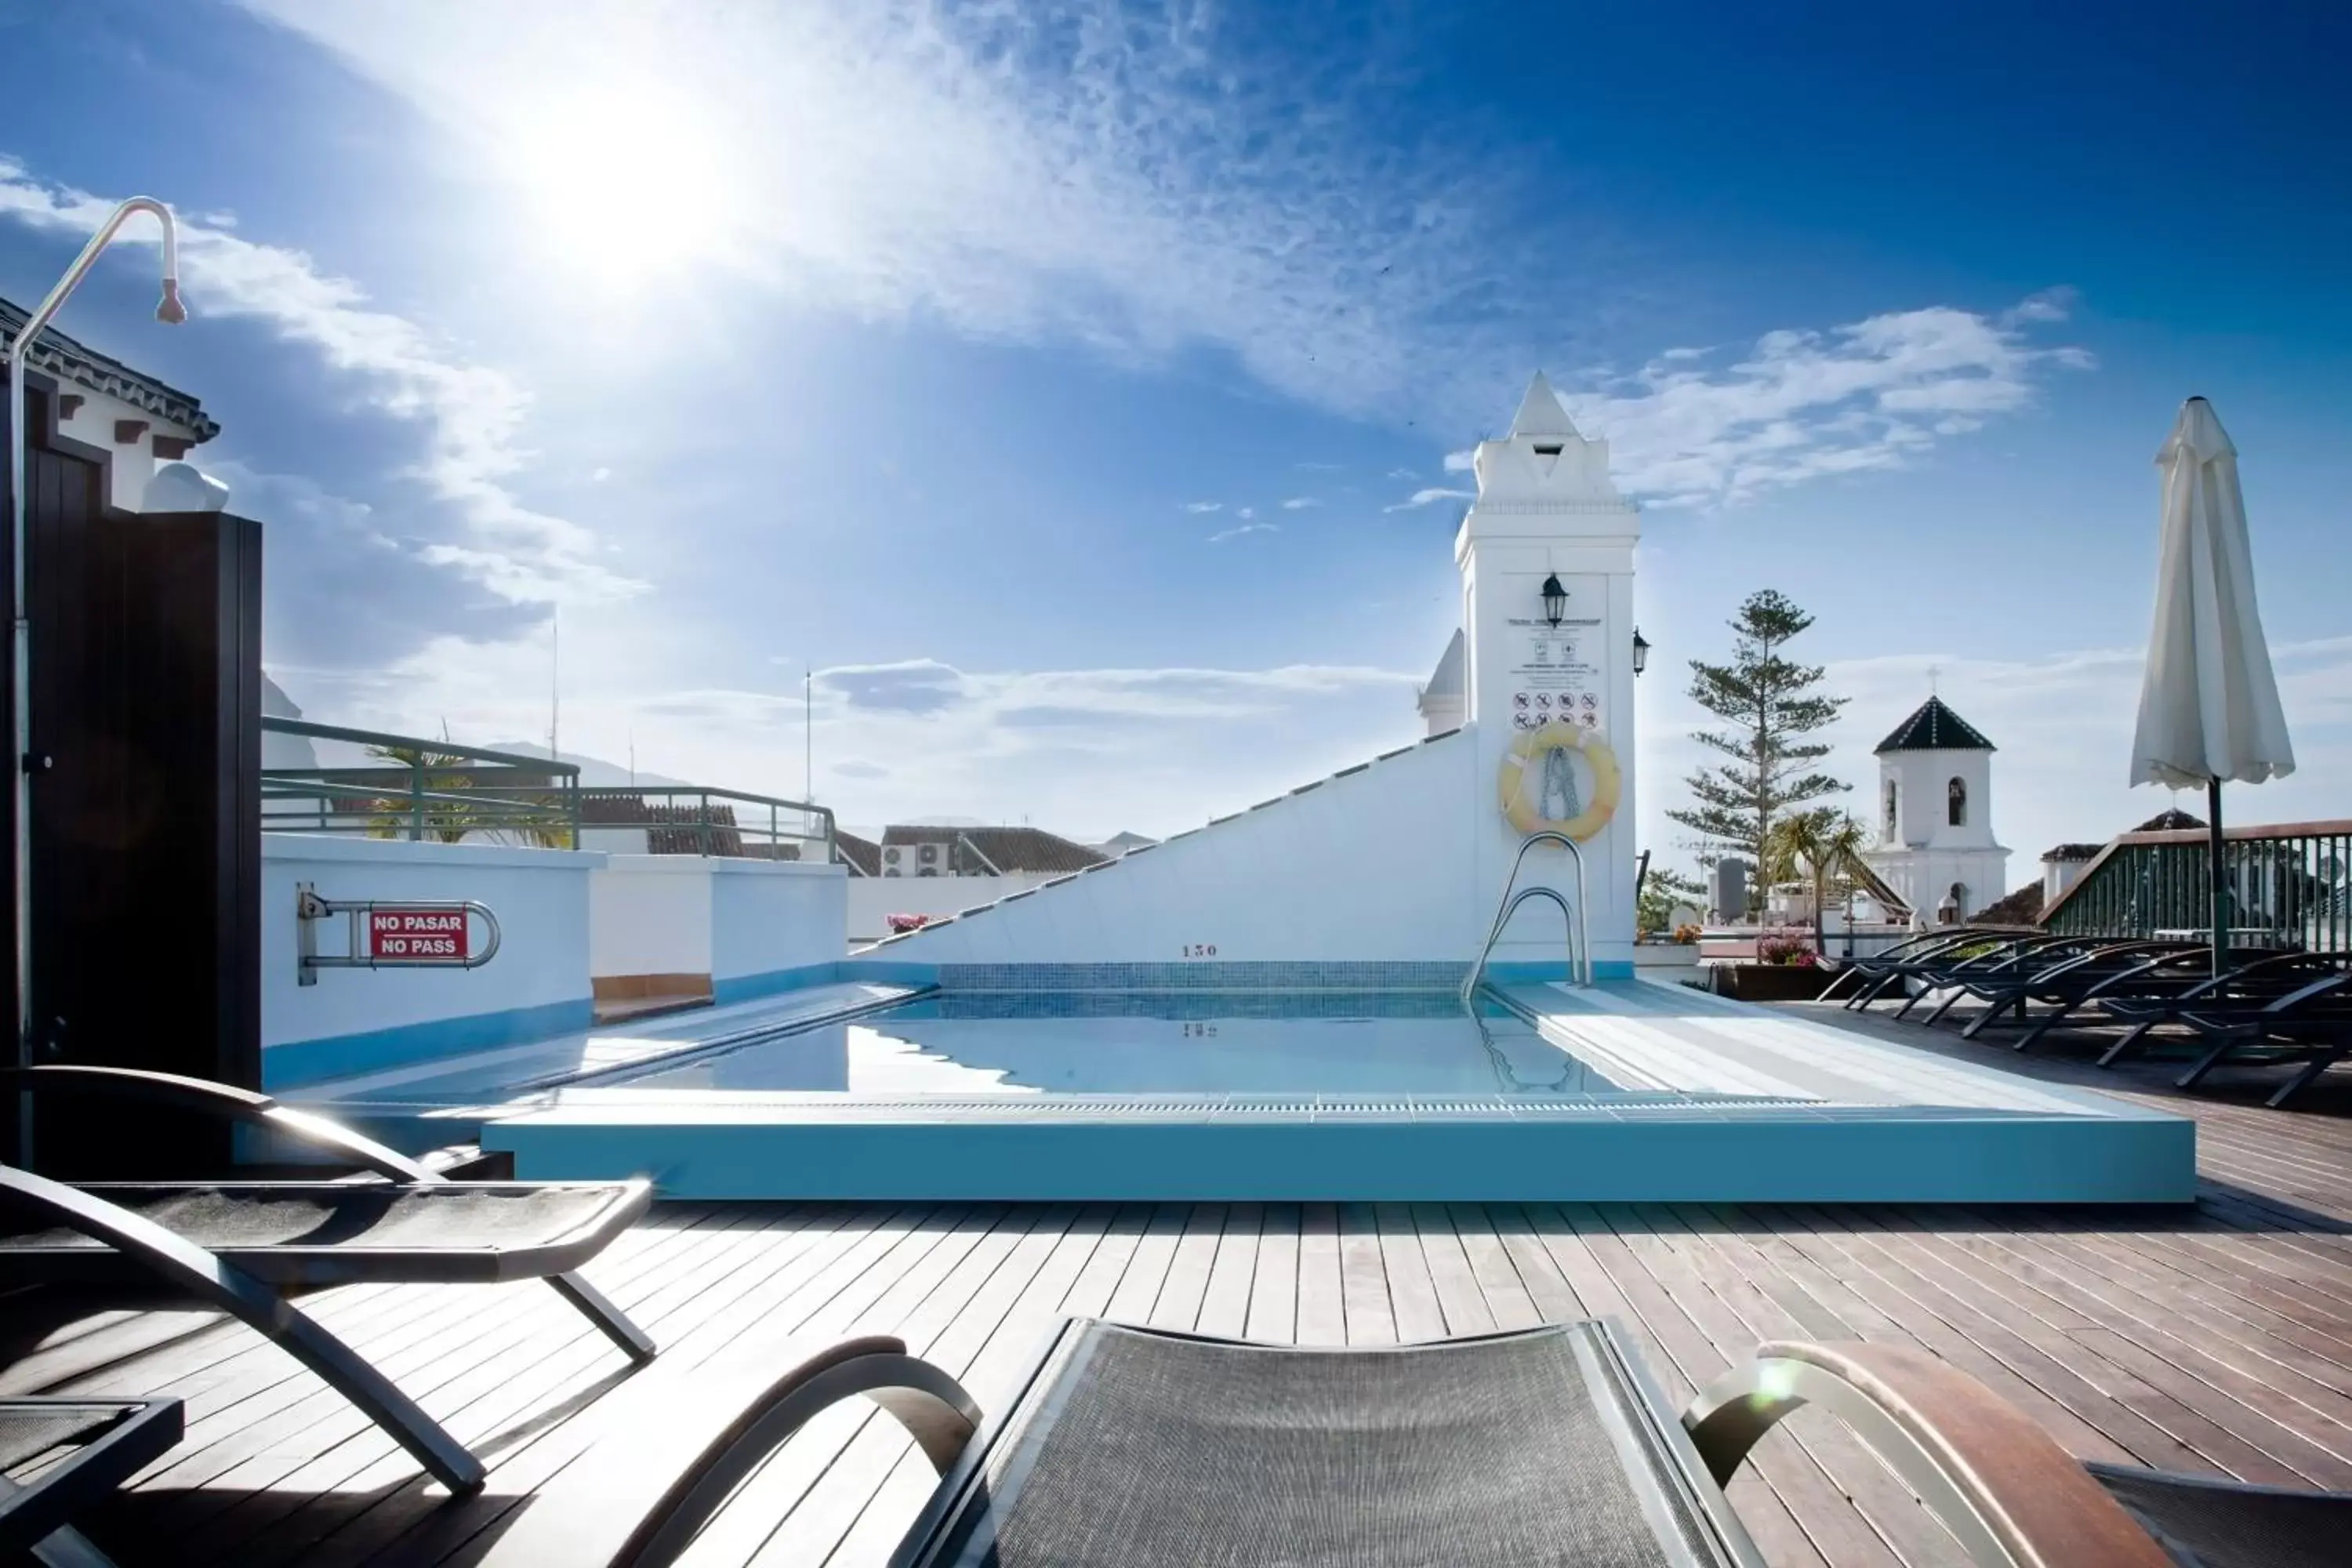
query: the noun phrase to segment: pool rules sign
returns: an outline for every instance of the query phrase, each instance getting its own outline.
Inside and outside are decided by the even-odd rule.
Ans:
[[[366,951],[374,960],[437,960],[462,963],[471,956],[470,942],[471,921],[463,909],[372,907],[366,913]]]
[[[298,984],[314,985],[323,969],[474,969],[495,957],[502,937],[499,922],[490,908],[475,900],[329,900],[310,883],[297,885]],[[343,952],[320,952],[318,931],[340,917],[344,922]]]

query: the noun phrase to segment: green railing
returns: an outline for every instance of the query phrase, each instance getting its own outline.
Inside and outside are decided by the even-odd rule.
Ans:
[[[2232,894],[2231,940],[2337,952],[2352,944],[2352,820],[2225,829],[2222,868]],[[2056,934],[2144,937],[2179,932],[2210,935],[2210,845],[2204,830],[2126,834],[2106,846],[2069,889],[2043,915],[2042,925]]]
[[[634,848],[635,833],[646,835],[645,852],[831,862],[836,858],[835,818],[829,807],[716,787],[631,785],[581,790],[583,847],[617,847],[625,840]]]
[[[368,760],[353,765],[264,768],[260,778],[264,830],[449,842],[488,842],[555,848],[578,847],[582,800],[576,764],[464,746],[449,742],[267,717],[261,721],[262,731],[357,747]]]

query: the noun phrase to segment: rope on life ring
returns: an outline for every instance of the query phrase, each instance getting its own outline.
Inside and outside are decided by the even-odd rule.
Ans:
[[[1517,735],[1504,755],[1500,771],[1500,803],[1505,816],[1522,835],[1548,830],[1559,832],[1580,844],[1596,836],[1612,819],[1621,795],[1621,773],[1616,759],[1598,731],[1555,721]],[[1540,816],[1540,794],[1532,798],[1523,784],[1529,766],[1540,766],[1549,754],[1557,750],[1580,751],[1592,774],[1593,789],[1582,813],[1562,821]]]

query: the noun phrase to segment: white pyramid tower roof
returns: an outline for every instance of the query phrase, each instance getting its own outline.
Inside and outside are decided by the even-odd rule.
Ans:
[[[1543,374],[1539,370],[1532,378],[1513,421],[1511,433],[1517,437],[1579,437],[1579,433]]]

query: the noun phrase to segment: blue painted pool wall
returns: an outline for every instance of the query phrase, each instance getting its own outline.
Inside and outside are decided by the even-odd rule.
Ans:
[[[587,1029],[593,1023],[593,1002],[584,996],[575,1000],[443,1019],[328,1037],[264,1046],[262,1056],[263,1088],[273,1091],[329,1079],[546,1039]]]
[[[2195,1197],[2195,1125],[2182,1118],[2119,1118],[2112,1121],[1995,1116],[1837,1121],[1798,1115],[1777,1119],[1598,1120],[1587,1122],[1136,1123],[753,1124],[688,1119],[616,1124],[547,1120],[486,1126],[484,1146],[512,1151],[521,1179],[597,1179],[649,1174],[667,1196],[697,1199],[936,1199],[946,1193],[968,1201],[1419,1201],[1915,1203],[2191,1203]]]

